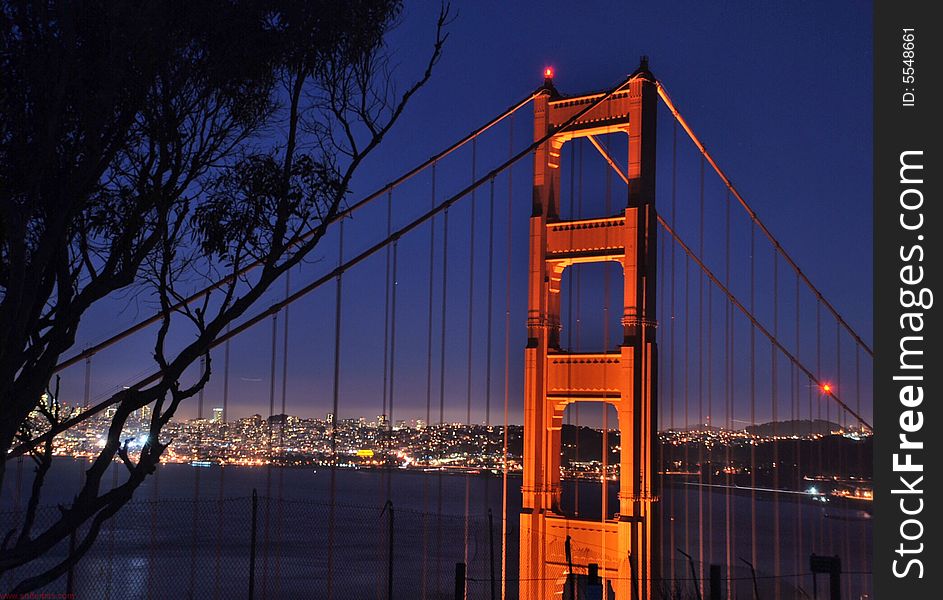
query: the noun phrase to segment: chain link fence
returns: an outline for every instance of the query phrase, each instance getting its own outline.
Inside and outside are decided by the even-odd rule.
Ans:
[[[95,544],[76,566],[37,592],[50,597],[88,599],[292,599],[445,599],[490,600],[501,598],[501,518],[478,514],[468,518],[399,508],[393,504],[377,505],[332,504],[254,496],[222,499],[172,499],[131,502],[104,524]],[[739,564],[716,573],[719,590],[713,597],[709,565],[665,558],[661,567],[661,578],[652,586],[656,598],[676,600],[720,598],[807,599],[815,596],[810,573],[767,573]],[[39,560],[5,573],[0,580],[4,592],[56,565],[68,556],[71,547],[67,539]],[[518,597],[517,540],[519,533],[512,518],[508,524],[508,569],[505,580],[507,599]],[[576,568],[573,584],[555,581],[555,597],[574,600],[588,597],[585,569]],[[34,531],[41,531],[59,517],[57,506],[38,509]],[[0,512],[0,526],[5,533],[21,526],[24,512]],[[871,576],[867,573],[842,573],[844,598],[853,579]],[[826,598],[827,578],[821,577],[818,593]]]
[[[481,514],[469,518],[400,509],[389,503],[383,506],[334,505],[259,496],[219,499],[142,501],[130,503],[104,524],[95,544],[71,570],[37,592],[57,597],[104,599],[227,598],[279,599],[286,598],[427,598],[431,600],[453,598],[456,563],[467,563],[469,576],[490,580],[494,560],[496,577],[500,576],[500,524]],[[7,592],[22,581],[40,574],[68,557],[70,545],[66,540],[38,560],[5,573],[0,581]],[[59,517],[57,506],[38,509],[34,530],[40,531]],[[0,527],[6,532],[20,525],[24,516],[21,511],[0,514]]]

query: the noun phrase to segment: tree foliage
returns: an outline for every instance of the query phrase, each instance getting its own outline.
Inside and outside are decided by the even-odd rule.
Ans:
[[[6,455],[17,445],[25,445],[36,464],[36,476],[24,519],[12,532],[0,532],[0,574],[27,564],[78,532],[74,553],[51,569],[17,583],[14,593],[37,589],[64,573],[92,545],[103,522],[121,508],[155,467],[168,443],[160,434],[182,401],[198,393],[211,374],[210,345],[233,321],[247,312],[276,279],[310,253],[339,212],[357,168],[395,123],[413,94],[427,81],[441,53],[448,10],[444,6],[430,38],[429,58],[406,89],[397,94],[384,40],[403,10],[399,0],[316,0],[298,3],[269,0],[55,0],[48,2],[3,1],[0,18],[0,450]],[[92,463],[71,505],[62,507],[60,519],[41,531],[33,531],[33,519],[51,461],[49,437],[37,444],[30,416],[39,413],[49,429],[60,423],[59,405],[40,402],[44,392],[57,397],[53,379],[57,364],[74,343],[81,318],[92,305],[132,285],[155,297],[162,314],[152,353],[160,374],[150,385],[123,390],[112,398],[115,409],[104,448]],[[134,460],[119,437],[130,414],[144,406],[152,406],[148,442]],[[225,282],[194,305],[185,303],[183,289],[196,280],[221,276]],[[111,488],[101,478],[114,459],[126,464],[127,478]],[[206,364],[199,382],[187,387],[180,383],[185,370],[200,359]],[[182,349],[166,343],[175,327],[190,333]],[[256,262],[252,277],[235,277]],[[0,483],[7,463],[0,461]]]

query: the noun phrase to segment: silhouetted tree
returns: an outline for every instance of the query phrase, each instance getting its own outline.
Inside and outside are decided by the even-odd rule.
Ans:
[[[169,442],[160,433],[182,402],[198,393],[211,375],[210,343],[256,303],[273,282],[312,251],[342,207],[353,174],[398,119],[410,98],[429,78],[443,47],[448,8],[442,7],[423,72],[403,93],[395,90],[384,39],[402,11],[400,0],[317,0],[301,2],[266,0],[54,0],[46,2],[3,2],[0,11],[0,393],[0,450],[6,458],[15,446],[27,448],[37,468],[23,520],[10,532],[0,532],[0,573],[23,567],[74,535],[74,552],[50,568],[16,583],[13,593],[38,589],[65,573],[92,545],[104,521],[116,513],[154,469]],[[116,393],[112,399],[115,410],[103,449],[88,468],[84,482],[54,523],[36,530],[35,516],[52,453],[51,436],[39,436],[61,423],[54,372],[64,352],[72,348],[82,315],[95,303],[129,286],[155,297],[163,315],[155,338],[154,357],[159,374],[152,382]],[[134,457],[120,438],[128,416],[145,406],[152,406],[148,441]],[[195,304],[182,303],[186,286],[220,277],[225,282]],[[114,486],[103,485],[103,476],[116,458],[125,464],[128,477]],[[202,360],[206,365],[195,385],[181,385],[185,369]],[[172,332],[188,341],[179,349],[166,343]],[[246,275],[234,276],[256,260],[260,265]],[[0,460],[0,484],[4,477],[6,460]]]

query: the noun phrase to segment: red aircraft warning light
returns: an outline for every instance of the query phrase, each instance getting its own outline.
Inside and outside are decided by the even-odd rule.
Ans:
[[[821,385],[821,389],[823,393],[827,394],[831,394],[832,390],[832,386],[828,383],[825,383]]]
[[[544,71],[544,75],[545,79],[553,79],[554,75],[554,68],[547,66]]]

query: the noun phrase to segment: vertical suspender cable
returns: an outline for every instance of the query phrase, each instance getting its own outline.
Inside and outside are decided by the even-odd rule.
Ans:
[[[486,326],[486,365],[485,414],[485,425],[491,427],[491,394],[492,372],[493,313],[494,263],[494,207],[495,201],[494,194],[495,180],[492,176],[489,186],[489,207],[488,258]]]
[[[385,277],[384,324],[383,357],[382,398],[381,419],[388,422],[388,393],[389,359],[390,310],[391,296],[391,279],[392,245],[387,245],[385,251],[386,268]],[[378,434],[382,459],[384,467],[388,466],[391,459],[390,454],[391,450],[389,437],[382,421],[378,426]],[[390,238],[392,231],[392,188],[387,189],[387,220],[386,237]],[[391,501],[391,485],[389,479],[388,469],[384,468],[381,471],[380,483],[381,487],[385,485],[385,501]]]
[[[388,403],[389,415],[387,421],[387,430],[391,451],[395,448],[394,431],[393,427],[395,415],[394,397],[395,385],[396,327],[397,294],[398,282],[398,238],[393,240],[392,249],[392,282],[391,305],[390,350],[389,382]],[[388,463],[388,468],[392,463],[392,458]]]
[[[821,342],[821,303],[817,301],[816,306],[816,374],[819,379],[822,379]],[[824,473],[823,466],[823,447],[827,438],[826,434],[817,444],[817,449],[818,467],[815,474],[820,475]],[[824,529],[828,525],[821,519],[818,534],[818,548],[821,553],[825,551],[824,543],[825,537]],[[822,413],[822,395],[820,389],[816,395],[817,416],[821,427]],[[812,383],[810,381],[810,391]]]
[[[266,467],[265,523],[263,538],[263,558],[261,596],[264,600],[268,594],[268,570],[270,550],[270,541],[272,486],[272,477],[275,459],[274,434],[274,424],[275,396],[277,368],[277,358],[278,312],[272,315],[272,324],[270,374],[269,415],[266,428],[267,438],[268,461]]]
[[[283,322],[281,399],[280,414],[278,424],[278,445],[280,452],[284,454],[285,441],[284,437],[287,417],[287,395],[289,332],[289,311],[290,305],[286,304],[283,310],[284,315]],[[280,467],[277,472],[278,477],[277,486],[276,533],[275,572],[275,598],[281,597],[281,563],[284,509],[283,505],[284,469]],[[291,289],[290,276],[290,270],[286,270],[285,275],[285,300],[289,298]]]
[[[342,286],[342,272],[337,273],[336,282],[333,373],[332,410],[330,422],[331,448],[330,493],[328,528],[327,594],[328,600],[334,600],[334,559],[336,488],[337,452],[337,429],[339,421],[339,395],[340,373]],[[338,255],[338,266],[343,265],[344,253],[344,220],[341,220],[339,230]]]
[[[488,244],[488,260],[486,322],[486,355],[485,392],[485,423],[490,454],[490,444],[492,431],[491,424],[491,402],[493,342],[493,312],[494,264],[494,194],[495,180],[493,176],[489,183]],[[484,508],[489,517],[489,541],[493,541],[493,530],[491,526],[491,521],[493,512],[491,504],[491,473],[484,479],[485,489],[482,495],[484,499]],[[494,583],[493,543],[492,545],[489,565],[492,584],[490,590],[494,593]]]
[[[377,433],[381,459],[380,476],[378,482],[380,487],[379,494],[385,499],[384,508],[392,501],[391,467],[392,459],[392,446],[389,409],[390,346],[393,252],[393,244],[387,244],[385,249],[384,328],[383,350],[382,403],[380,417],[377,424]],[[386,237],[390,240],[392,233],[392,186],[387,191],[387,218]],[[390,559],[388,544],[377,542],[377,564],[389,564]],[[377,570],[377,598],[384,587],[382,581],[384,570]],[[392,584],[391,580],[387,582],[387,587]]]
[[[714,438],[715,426],[715,421],[713,409],[713,394],[714,390],[713,375],[714,368],[713,357],[714,348],[713,335],[713,286],[709,285],[707,289],[708,314],[707,327],[707,398],[708,402],[707,417],[708,435]],[[713,506],[714,492],[714,475],[716,468],[714,457],[714,449],[712,444],[707,459],[709,467],[707,483],[710,487],[707,496],[708,502],[707,513],[708,517],[707,526],[707,564],[714,564],[714,513]]]
[[[389,342],[391,286],[391,268],[392,250],[391,245],[387,245],[385,252],[386,269],[385,274],[384,326],[383,359],[382,400],[382,410],[381,415],[385,418],[387,415],[387,406]],[[388,189],[387,198],[387,220],[386,235],[388,239],[391,236],[392,230],[392,189]]]
[[[573,329],[574,309],[574,286],[571,282],[567,290],[567,316],[565,329],[566,335],[566,352],[574,352],[574,333]],[[568,219],[575,220],[576,161],[576,151],[575,146],[570,153],[568,208]],[[572,364],[568,363],[567,368],[566,382],[567,388],[571,387],[572,377]],[[572,413],[568,406],[566,410],[567,418],[567,426],[572,424]],[[565,436],[561,433],[561,452],[566,452]],[[575,495],[578,488],[578,481],[571,482]],[[572,248],[573,232],[571,228],[569,235],[569,244]],[[566,521],[567,535],[569,534],[569,521]],[[568,505],[563,512],[568,512]],[[573,140],[574,145],[578,140]]]
[[[158,583],[159,578],[155,576],[155,565],[159,564],[157,553],[157,516],[158,504],[160,497],[160,474],[161,470],[159,465],[153,475],[153,485],[151,499],[151,515],[149,548],[148,569],[147,594],[148,599],[156,597],[154,586]]]
[[[796,494],[796,532],[797,546],[795,561],[795,572],[799,574],[804,558],[805,548],[803,542],[803,533],[802,518],[803,508],[801,495]],[[800,358],[801,342],[801,283],[797,274],[795,280],[795,348],[796,356]],[[801,490],[803,476],[802,447],[802,440],[797,437],[795,444],[795,460],[796,464],[795,481],[795,490]],[[793,390],[795,406],[796,419],[801,419],[800,390],[800,375],[798,370],[793,364]],[[812,420],[811,413],[808,420]]]
[[[601,537],[602,557],[608,557],[606,523],[608,516],[609,476],[609,421],[609,407],[607,393],[604,391],[602,401],[602,449],[601,506]],[[609,353],[609,317],[610,295],[610,274],[609,265],[604,263],[603,268],[604,289],[603,300],[603,353]],[[607,164],[605,171],[605,215],[609,216],[611,209],[612,171]],[[602,573],[602,589],[607,590],[608,573],[603,568]],[[606,373],[603,369],[602,389],[607,390]],[[606,143],[607,156],[609,143],[608,137]]]
[[[725,426],[727,434],[725,445],[725,515],[726,534],[725,538],[727,598],[734,598],[733,583],[733,556],[735,543],[733,537],[734,515],[732,511],[732,474],[734,470],[731,453],[733,417],[733,366],[734,336],[733,307],[729,297],[725,304],[725,406]],[[731,205],[729,190],[725,195],[725,287],[730,290],[731,260]]]
[[[429,254],[427,344],[426,379],[426,413],[424,434],[429,441],[428,433],[431,423],[432,379],[433,339],[433,320],[435,248],[435,233],[436,225],[435,216],[430,222]],[[424,485],[423,528],[423,547],[421,593],[422,600],[426,599],[428,592],[428,531],[429,497],[428,478],[423,478]],[[431,193],[430,208],[434,210],[436,201],[436,162],[433,162],[431,170]]]
[[[91,380],[91,370],[92,372],[91,356],[86,358],[85,363],[83,407],[83,411],[88,409],[90,402]],[[17,479],[18,483],[17,496],[15,503],[19,503],[19,489],[22,473],[22,456],[18,460],[18,470]],[[85,480],[85,467],[82,462],[78,462],[79,472],[79,486],[83,485]],[[17,510],[15,506],[15,511]]]
[[[574,282],[576,290],[576,324],[575,328],[576,340],[576,352],[582,351],[581,338],[581,287],[582,271],[574,270]],[[576,219],[583,219],[583,167],[584,163],[583,159],[585,145],[582,139],[578,139],[577,146],[579,155],[578,172],[578,193]],[[575,405],[575,423],[576,427],[575,444],[575,454],[578,461],[580,456],[580,437],[581,433],[580,404],[578,401]],[[574,515],[579,517],[581,480],[577,479],[574,489]]]
[[[189,585],[189,594],[193,597],[196,593],[196,548],[198,543],[199,508],[201,492],[201,469],[194,469],[194,493],[192,507],[192,537],[190,547],[191,553]],[[197,439],[195,459],[202,460],[202,443],[204,422],[202,423],[204,407],[204,391],[202,387],[198,394],[198,407],[197,418],[199,419],[197,429]],[[199,361],[199,376],[201,380],[205,374],[205,357],[201,355]]]
[[[447,206],[443,212],[442,281],[442,303],[440,329],[440,344],[439,417],[438,424],[440,435],[444,428],[445,381],[446,377],[446,361],[447,317],[448,247],[449,225],[449,209]],[[441,589],[442,502],[442,473],[440,469],[437,474],[437,507],[436,546],[436,591]]]
[[[476,190],[472,190],[470,202],[469,235],[468,310],[467,345],[466,384],[466,412],[465,419],[466,427],[470,426],[471,414],[472,382],[474,323],[475,244],[476,222]],[[468,565],[470,502],[471,475],[466,472],[464,479],[465,487],[464,510],[464,547],[463,551],[464,563]],[[472,139],[471,174],[471,181],[474,182],[476,178],[477,137]]]
[[[231,340],[227,339],[224,345],[224,375],[223,384],[222,407],[222,416],[221,414],[222,423],[228,423],[229,416],[228,409],[229,384],[230,364]],[[227,325],[227,334],[230,330],[230,325]]]
[[[841,378],[841,329],[840,324],[836,322],[836,343],[837,349],[836,386],[841,394],[843,389]],[[846,454],[844,446],[840,446],[839,461],[840,477],[848,482],[850,479],[852,465],[846,459]],[[851,564],[851,558],[850,531],[846,531],[842,538],[844,555],[847,563]],[[843,430],[847,430],[847,412],[839,408],[839,412],[842,416],[841,426]]]
[[[705,532],[704,523],[704,481],[703,477],[704,453],[704,441],[699,435],[696,440],[698,451],[697,463],[698,471],[698,548],[699,568],[698,573],[700,582],[695,584],[699,589],[699,593],[702,598],[705,594],[704,583],[704,536]],[[698,274],[698,415],[697,429],[699,432],[704,424],[704,342],[703,327],[704,313],[703,309],[704,297],[704,276],[703,271],[699,269]],[[700,161],[699,180],[699,256],[704,257],[704,228],[705,224],[704,189],[704,162],[703,157]]]
[[[501,600],[507,600],[507,550],[508,528],[508,448],[509,406],[510,322],[511,257],[512,253],[513,169],[509,168],[507,171],[508,177],[505,264],[505,309],[504,332],[504,400],[502,442],[502,531],[501,554]],[[509,122],[509,156],[513,154],[513,115]]]
[[[281,393],[281,403],[280,412],[282,417],[279,421],[279,446],[283,448],[287,411],[287,390],[288,368],[289,332],[289,311],[290,305],[286,304],[284,309],[282,351],[282,370]],[[290,270],[285,272],[285,300],[289,298],[291,289],[290,278]],[[281,500],[282,489],[281,488],[283,484],[282,480],[281,471],[279,471],[279,500]]]
[[[87,357],[85,363],[85,374],[84,389],[83,408],[86,409],[88,408],[90,400],[90,389],[91,367],[91,357]]]
[[[751,561],[753,565],[758,565],[757,532],[756,489],[756,443],[755,437],[756,413],[756,360],[755,356],[756,344],[756,326],[750,325],[750,423],[754,428],[750,435],[751,525]],[[750,311],[755,315],[755,287],[756,271],[755,264],[756,260],[755,253],[755,222],[751,221],[750,254]]]
[[[151,524],[150,547],[149,552],[151,556],[148,565],[148,584],[153,576],[152,570],[155,538],[156,532],[155,528],[157,507],[155,501],[151,506]],[[91,355],[85,359],[85,372],[83,402],[83,412],[88,410],[90,402],[91,368]],[[18,512],[21,493],[24,457],[20,456],[17,460],[16,475],[16,486],[14,502],[14,513]],[[81,489],[85,481],[85,466],[83,461],[75,461],[78,468],[78,489]],[[69,572],[70,581],[74,582],[74,566]],[[74,591],[69,588],[69,592]]]
[[[675,362],[676,356],[675,333],[675,299],[676,277],[675,273],[676,245],[672,243],[670,255],[670,272],[671,282],[669,295],[671,328],[669,344],[670,348],[669,371],[669,427],[673,437],[675,433]],[[669,505],[669,556],[673,557],[668,559],[670,567],[669,573],[672,586],[675,579],[675,563],[671,549],[676,548],[675,537],[675,495],[673,485],[670,481],[666,491],[667,500]],[[671,200],[671,221],[673,229],[677,224],[676,200],[677,192],[677,121],[673,121],[673,128],[671,177],[672,177]],[[674,446],[671,446],[671,467],[676,459]]]
[[[201,387],[200,391],[198,393],[198,411],[197,418],[202,419],[204,414],[204,410],[205,388]],[[199,375],[201,379],[205,372],[206,365],[205,364],[205,357],[201,355],[199,362]]]
[[[683,485],[682,490],[684,501],[684,544],[685,552],[689,552],[691,547],[690,542],[690,491],[687,474],[690,469],[690,446],[688,434],[690,430],[689,409],[689,388],[690,322],[690,307],[689,296],[690,284],[689,280],[690,268],[690,261],[686,253],[684,260],[683,310],[683,352],[682,367],[683,381],[682,386],[685,436],[680,437],[683,441]]]
[[[810,421],[818,420],[817,426],[821,428],[821,404],[819,394],[813,392],[813,388],[814,382],[810,379],[807,386],[808,390],[808,398]],[[811,543],[813,552],[821,553],[823,549],[822,534],[821,528],[825,525],[820,522],[822,514],[820,510],[813,511],[814,518],[812,522]],[[810,456],[810,464],[810,470],[813,476],[821,472],[821,437],[813,438],[815,457]],[[813,394],[816,398],[815,405],[818,409],[817,416],[814,416],[813,401]]]
[[[779,472],[781,467],[779,451],[778,410],[779,391],[778,386],[778,350],[772,342],[770,346],[771,366],[771,415],[773,439],[772,444],[773,490],[773,513],[774,543],[773,547],[774,561],[775,600],[780,600],[781,594],[781,553],[780,520],[780,483]],[[779,317],[778,254],[774,250],[773,257],[773,336],[778,339],[779,335]]]
[[[659,256],[658,260],[657,295],[659,324],[656,333],[660,357],[664,358],[666,330],[672,323],[667,308],[666,281],[670,274],[666,272],[667,261],[666,254],[666,244],[659,242],[658,247]],[[658,437],[657,446],[658,466],[656,472],[660,478],[656,489],[663,490],[668,463],[666,457],[667,436],[662,432],[654,432]],[[656,400],[659,404],[657,410],[659,414],[663,414],[664,392],[667,388],[665,381],[667,369],[657,368],[657,388],[660,392]],[[666,527],[662,526],[659,529],[659,548],[669,548],[666,541]],[[662,556],[657,559],[661,561],[659,572],[664,574],[665,570],[663,567],[666,553],[662,552]]]
[[[841,327],[836,320],[835,337],[835,380],[831,385],[841,393],[841,347],[840,343]],[[836,445],[835,457],[830,451],[828,469],[831,476],[842,478],[844,473],[843,469],[844,463],[842,457],[844,453],[841,445]],[[828,555],[835,555],[838,551],[834,537],[835,529],[834,523],[829,523],[827,532],[828,538]],[[844,412],[841,408],[835,408],[835,422],[840,428],[843,424]],[[831,403],[826,397],[825,406],[825,420],[831,423]],[[830,433],[827,439],[831,440],[831,426],[829,426]]]
[[[863,573],[867,570],[867,557],[868,538],[866,532],[865,521],[861,520],[859,527],[858,554],[858,562],[859,566],[857,570]],[[860,416],[861,412],[861,404],[860,355],[860,350],[859,346],[855,345],[855,367],[856,411]],[[864,448],[864,444],[859,442],[857,445],[858,450],[856,467],[861,470],[865,464]],[[863,433],[863,427],[860,421],[857,423],[858,433]],[[863,479],[865,472],[859,470],[858,477]]]
[[[222,547],[224,532],[224,522],[225,476],[226,468],[218,468],[219,474],[217,497],[217,520],[216,549],[214,576],[214,600],[218,600],[220,596],[222,556]],[[223,387],[222,398],[222,410],[221,421],[215,425],[219,429],[225,428],[227,420],[229,381],[230,351],[230,340],[227,340],[224,345]],[[227,334],[230,330],[229,324],[227,325]],[[224,436],[218,435],[219,440]]]
[[[386,427],[388,450],[385,470],[387,474],[387,505],[390,511],[387,565],[388,563],[387,584],[390,598],[392,596],[394,572],[393,563],[394,543],[392,491],[392,476],[395,456],[394,423],[395,416],[394,405],[395,357],[396,341],[396,322],[398,267],[398,236],[392,243],[392,272],[390,340],[390,363],[389,368],[388,415]]]

